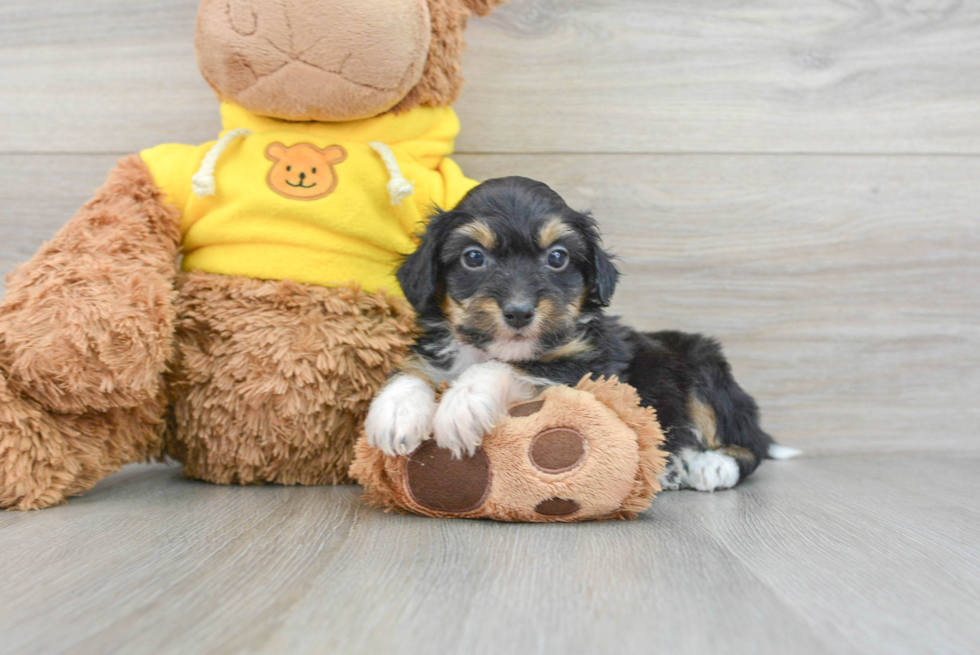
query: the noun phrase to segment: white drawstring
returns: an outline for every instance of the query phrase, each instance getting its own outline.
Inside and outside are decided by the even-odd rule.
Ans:
[[[409,197],[414,194],[414,183],[408,180],[403,177],[400,168],[394,155],[389,146],[380,142],[369,142],[367,145],[381,157],[389,174],[390,179],[387,185],[387,190],[391,199],[391,205],[400,205],[401,201]]]
[[[229,131],[215,143],[202,160],[199,170],[192,178],[192,190],[198,198],[216,195],[215,169],[217,162],[224,150],[235,140],[252,134],[251,130],[242,128]]]

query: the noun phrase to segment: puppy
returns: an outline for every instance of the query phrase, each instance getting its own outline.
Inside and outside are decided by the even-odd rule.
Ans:
[[[756,403],[736,382],[716,340],[674,331],[642,333],[622,325],[602,310],[609,304],[620,275],[610,255],[603,249],[595,221],[589,215],[572,210],[560,196],[543,183],[517,176],[488,181],[472,190],[453,211],[438,211],[431,219],[416,252],[407,257],[396,275],[407,297],[418,313],[421,335],[404,364],[373,401],[365,425],[368,442],[391,455],[407,455],[431,436],[459,457],[471,454],[511,404],[535,397],[546,384],[575,384],[586,374],[617,377],[635,387],[644,403],[655,408],[665,433],[669,462],[661,481],[665,489],[689,488],[706,491],[732,487],[754,471],[763,458],[793,456],[793,450],[776,446],[760,426]],[[434,392],[443,382],[450,385],[437,406]]]

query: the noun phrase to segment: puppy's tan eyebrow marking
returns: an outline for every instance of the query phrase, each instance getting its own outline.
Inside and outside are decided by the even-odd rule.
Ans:
[[[473,221],[462,226],[454,231],[458,234],[461,234],[470,237],[482,246],[489,250],[493,249],[496,244],[496,237],[492,230],[483,221]]]
[[[562,237],[573,235],[574,231],[562,221],[560,217],[552,217],[544,224],[539,232],[538,239],[539,246],[544,249],[549,247]]]

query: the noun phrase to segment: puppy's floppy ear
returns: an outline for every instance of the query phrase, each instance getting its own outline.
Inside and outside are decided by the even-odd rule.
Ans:
[[[591,254],[586,273],[586,282],[588,289],[588,301],[604,308],[609,305],[616,287],[620,274],[614,263],[615,257],[603,249],[601,236],[596,222],[590,212],[579,212],[571,211],[565,214],[567,222],[575,227],[586,243]]]
[[[463,0],[463,4],[469,9],[478,15],[483,16],[489,15],[496,7],[508,0]]]
[[[447,212],[436,211],[421,237],[419,246],[414,252],[406,257],[395,275],[407,299],[419,315],[435,308],[440,281],[440,271],[439,252],[442,241],[443,228],[448,218]]]
[[[589,293],[590,297],[601,306],[605,307],[609,305],[616,287],[620,273],[614,262],[614,257],[597,244],[594,249],[593,260],[593,274]]]

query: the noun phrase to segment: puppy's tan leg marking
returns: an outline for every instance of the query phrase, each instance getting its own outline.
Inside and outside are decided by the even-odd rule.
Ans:
[[[717,419],[714,409],[709,405],[692,394],[688,398],[688,409],[691,420],[694,426],[698,430],[701,441],[707,449],[715,450],[722,447],[717,434]]]
[[[754,453],[749,449],[739,446],[728,446],[719,451],[735,459],[738,464],[739,462],[740,467],[752,468],[756,464],[757,459]]]
[[[591,344],[582,337],[579,337],[556,349],[544,353],[539,359],[544,362],[550,362],[562,359],[571,359],[591,352],[593,348]]]
[[[413,353],[407,356],[402,363],[398,372],[400,374],[417,378],[421,380],[433,388],[436,388],[436,384],[431,378],[429,374],[429,367],[426,361]]]

